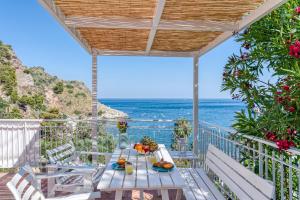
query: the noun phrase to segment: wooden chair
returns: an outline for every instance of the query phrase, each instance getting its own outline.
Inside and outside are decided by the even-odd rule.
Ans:
[[[87,188],[88,186],[92,187],[98,183],[105,168],[105,164],[91,165],[93,164],[85,163],[79,159],[81,155],[105,156],[105,161],[107,164],[110,154],[108,153],[92,152],[76,151],[74,144],[70,142],[63,145],[57,147],[51,150],[47,150],[46,152],[50,161],[50,165],[48,165],[49,173],[57,170],[62,173],[70,171],[75,172],[85,172],[86,176],[81,175],[77,176],[67,176],[57,177],[54,179],[48,179],[48,195],[51,196],[53,195],[55,191],[74,191],[75,187],[79,192],[81,188]]]
[[[206,159],[205,163],[209,170],[219,177],[222,183],[226,185],[229,189],[238,199],[249,200],[268,200],[272,199],[274,194],[275,188],[273,183],[258,176],[235,160],[230,157],[212,145],[210,144],[208,148]],[[187,186],[183,189],[186,199],[192,200],[205,199],[216,199],[214,200],[225,199],[223,195],[216,187],[206,174],[206,173],[202,168],[191,169],[185,168],[187,169],[180,169],[180,174],[185,180]]]
[[[57,173],[52,175],[36,175],[34,174],[32,168],[28,165],[23,166],[18,172],[7,184],[7,186],[12,193],[15,199],[18,200],[84,200],[89,199],[100,198],[101,196],[100,192],[89,192],[77,194],[72,194],[65,196],[50,198],[45,198],[44,194],[42,192],[39,187],[39,180],[45,178],[49,178],[61,176],[70,176],[79,175],[79,173],[72,172],[68,173],[60,174]]]

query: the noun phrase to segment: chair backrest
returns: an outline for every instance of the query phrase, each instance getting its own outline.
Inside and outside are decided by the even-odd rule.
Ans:
[[[274,185],[269,181],[262,178],[255,174],[251,171],[229,156],[212,145],[210,144],[208,148],[206,160],[205,162],[208,168],[216,174],[239,199],[247,200],[248,199],[256,199],[265,200],[273,198],[274,189]]]
[[[70,140],[70,142],[63,145],[57,147],[51,150],[47,150],[46,152],[48,156],[49,160],[51,164],[59,164],[61,165],[66,164],[69,162],[73,162],[76,157],[76,153],[74,144]]]
[[[7,186],[12,193],[15,199],[18,200],[30,200],[28,199],[35,200],[41,200],[45,199],[45,198],[42,193],[38,188],[38,184],[32,169],[29,165],[25,165],[24,167],[20,168],[20,169],[16,175],[7,183]]]

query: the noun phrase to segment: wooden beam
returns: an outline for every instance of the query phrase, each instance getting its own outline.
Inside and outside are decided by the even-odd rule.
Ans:
[[[118,28],[139,29],[150,29],[152,26],[152,20],[146,19],[117,18],[116,17],[112,18],[88,17],[78,16],[68,17],[65,20],[65,24],[70,27],[78,27],[101,28]],[[199,31],[232,31],[237,29],[236,23],[232,22],[203,21],[197,20],[190,20],[186,21],[180,20],[160,20],[159,24],[157,28],[159,30],[176,30]]]
[[[154,41],[157,30],[160,20],[162,14],[164,9],[165,3],[166,0],[158,0],[156,8],[155,13],[152,24],[152,27],[149,34],[146,49],[146,54],[150,54],[149,53],[152,47],[152,45]]]
[[[130,51],[112,50],[95,50],[97,53],[97,55],[108,56],[144,56],[163,57],[192,57],[196,54],[199,52],[186,52],[168,51],[161,51],[151,50],[147,55],[145,51]]]
[[[279,7],[284,4],[288,0],[266,0],[263,4],[256,9],[251,12],[241,20],[237,22],[237,29],[233,32],[227,31],[222,34],[213,41],[206,46],[204,48],[200,49],[200,55],[202,55],[208,52],[232,36],[234,32],[239,32],[241,30],[249,26],[263,17],[268,14],[273,10]]]
[[[56,19],[71,36],[84,48],[87,52],[91,54],[91,49],[89,45],[87,43],[81,36],[79,32],[73,27],[68,27],[65,23],[65,17],[63,13],[61,11],[55,4],[53,0],[38,0],[41,5]]]

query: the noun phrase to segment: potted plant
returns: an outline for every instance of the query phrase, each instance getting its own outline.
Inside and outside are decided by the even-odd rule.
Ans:
[[[174,135],[176,139],[177,139],[179,144],[186,144],[188,136],[192,133],[192,128],[188,120],[186,119],[177,119],[174,124]]]
[[[120,149],[124,149],[127,148],[128,144],[128,138],[126,133],[128,126],[128,124],[126,120],[124,119],[122,119],[117,122],[117,127],[119,130],[119,147]]]
[[[121,134],[126,133],[128,126],[127,121],[124,119],[120,119],[117,123],[117,128],[119,129],[119,133]]]

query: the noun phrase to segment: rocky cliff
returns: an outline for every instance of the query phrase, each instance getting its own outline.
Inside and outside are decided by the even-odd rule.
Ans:
[[[3,44],[0,40],[0,117],[11,118],[45,118],[49,119],[56,118],[89,118],[91,115],[91,103],[92,99],[90,90],[86,87],[84,83],[79,81],[66,81],[49,74],[41,67],[25,67],[20,60],[19,60],[10,46]],[[120,111],[112,109],[100,103],[98,114],[100,118],[114,118],[127,117],[127,115]]]

